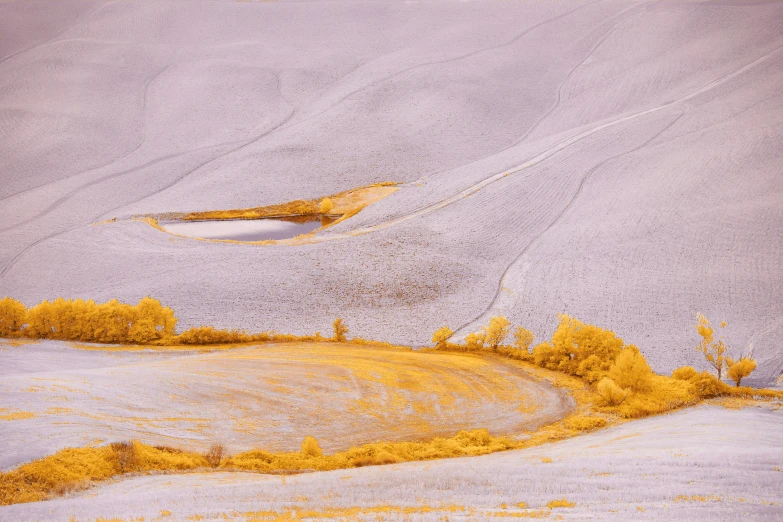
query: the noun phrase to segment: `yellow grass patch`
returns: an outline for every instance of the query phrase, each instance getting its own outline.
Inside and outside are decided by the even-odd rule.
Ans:
[[[328,216],[343,216],[357,213],[365,207],[386,197],[398,190],[394,183],[388,182],[363,187],[316,199],[304,200],[296,200],[284,203],[266,206],[238,209],[193,212],[185,214],[168,214],[161,216],[169,219],[192,220],[220,220],[253,219],[300,216],[322,215],[321,202],[325,199],[330,199],[333,205],[328,211]]]
[[[551,509],[558,508],[572,508],[576,506],[576,503],[568,501],[568,500],[566,498],[553,500],[547,503],[547,507]]]
[[[0,408],[0,421],[9,421],[27,419],[35,417],[35,414],[31,412],[12,410],[9,408]]]

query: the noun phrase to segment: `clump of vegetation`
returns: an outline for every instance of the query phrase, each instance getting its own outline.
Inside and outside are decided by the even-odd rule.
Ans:
[[[603,378],[614,363],[623,347],[623,342],[614,332],[584,323],[567,315],[561,315],[559,324],[549,343],[542,343],[535,347],[533,351],[534,360],[539,366],[581,377],[590,383],[594,383]]]
[[[100,481],[129,472],[145,472],[169,470],[190,470],[211,468],[266,472],[293,472],[311,470],[325,471],[408,461],[419,461],[461,456],[481,455],[519,447],[524,443],[502,436],[492,436],[486,429],[461,431],[453,437],[419,442],[383,442],[367,444],[330,455],[323,455],[316,439],[306,437],[299,452],[277,453],[255,450],[226,457],[214,445],[206,455],[162,447],[158,448],[135,441],[111,444],[106,446],[63,450],[0,475],[0,505],[40,501],[64,492],[89,486],[91,482]]]
[[[435,347],[438,349],[441,349],[445,347],[448,340],[454,333],[451,329],[446,326],[443,326],[434,332],[432,337],[431,342],[435,343]]]
[[[568,500],[566,498],[553,500],[547,503],[547,507],[551,509],[556,508],[572,508],[576,506],[576,503],[568,501]]]
[[[652,387],[652,381],[653,373],[645,358],[635,346],[630,345],[619,353],[609,370],[609,376],[619,387],[631,390],[635,392],[648,392]]]
[[[141,299],[137,305],[124,304],[114,300],[101,304],[80,299],[72,300],[59,298],[51,302],[46,300],[28,309],[19,301],[6,297],[0,303],[0,335],[11,337],[26,337],[30,338],[109,343],[132,343],[145,344],[173,337],[177,320],[171,308],[162,306],[158,300],[148,297]]]
[[[311,457],[318,457],[322,456],[322,451],[318,442],[315,438],[311,436],[304,437],[301,447],[301,453],[306,456]]]
[[[632,344],[627,345],[612,331],[584,323],[567,315],[561,315],[558,326],[550,339],[535,346],[531,354],[528,350],[533,338],[532,332],[520,327],[516,328],[514,345],[502,345],[510,326],[505,316],[493,317],[488,326],[468,335],[462,345],[447,343],[440,330],[432,337],[437,349],[474,352],[492,352],[514,359],[531,362],[541,367],[581,378],[599,398],[601,405],[600,411],[617,414],[625,418],[638,418],[663,412],[698,402],[703,399],[731,394],[746,396],[777,396],[777,392],[741,389],[738,383],[755,369],[755,362],[748,355],[735,360],[725,355],[726,347],[724,340],[714,341],[712,328],[704,316],[698,315],[697,331],[703,337],[699,349],[718,372],[726,365],[729,369],[729,375],[737,384],[737,391],[707,372],[698,372],[692,367],[677,368],[670,378],[655,374],[638,348]]]
[[[48,457],[31,462],[11,471],[0,473],[0,506],[16,503],[41,501],[56,495],[88,487],[91,482],[105,480],[124,473],[169,470],[186,470],[205,468],[208,464],[205,458],[199,454],[160,449],[133,441],[97,447],[71,448],[62,450]]]
[[[320,204],[319,209],[321,214],[328,214],[333,210],[335,205],[331,199],[327,197],[322,200]]]
[[[19,301],[7,296],[0,301],[0,336],[7,337],[16,337],[20,335],[25,323],[27,313],[27,309],[25,305]]]
[[[620,388],[612,379],[605,377],[597,384],[596,389],[598,394],[607,406],[619,406],[627,397],[630,391]]]

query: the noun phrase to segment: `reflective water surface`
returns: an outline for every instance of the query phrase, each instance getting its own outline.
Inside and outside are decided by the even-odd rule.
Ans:
[[[333,218],[317,216],[300,216],[289,218],[275,218],[248,220],[177,221],[162,222],[158,224],[165,230],[175,234],[197,238],[245,241],[275,240],[292,238],[298,235],[307,233],[334,222]]]

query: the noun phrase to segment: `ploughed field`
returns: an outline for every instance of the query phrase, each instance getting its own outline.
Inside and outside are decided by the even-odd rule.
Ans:
[[[692,324],[696,310],[730,325],[728,343],[734,350],[752,343],[759,366],[754,377],[770,383],[783,370],[783,176],[783,2],[772,0],[610,0],[356,1],[3,0],[0,7],[0,292],[31,304],[58,297],[135,302],[149,294],[177,310],[182,328],[198,325],[307,334],[327,330],[335,317],[343,317],[355,335],[420,346],[444,323],[463,335],[499,313],[545,337],[554,327],[558,311],[610,328],[640,348],[657,372],[689,364],[704,370]],[[175,236],[132,218],[136,215],[246,208],[317,198],[388,180],[401,183],[397,192],[300,244],[258,245],[210,242]]]
[[[765,408],[728,409],[707,405],[633,422],[548,445],[469,458],[407,463],[282,477],[249,473],[199,473],[128,478],[65,498],[43,502],[0,507],[0,518],[6,520],[139,520],[226,520],[249,521],[307,520],[418,521],[510,519],[579,520],[736,520],[777,521],[783,519],[783,437],[783,415]]]
[[[573,400],[560,390],[499,359],[334,343],[293,343],[198,351],[168,348],[157,351],[141,347],[75,347],[65,343],[49,341],[16,346],[0,345],[0,470],[11,468],[30,460],[47,456],[61,449],[135,439],[146,443],[204,452],[214,443],[222,443],[231,454],[255,448],[273,452],[298,451],[305,435],[316,437],[325,452],[331,453],[368,442],[427,440],[439,436],[451,437],[460,430],[490,427],[492,434],[518,434],[558,420],[573,408]]]

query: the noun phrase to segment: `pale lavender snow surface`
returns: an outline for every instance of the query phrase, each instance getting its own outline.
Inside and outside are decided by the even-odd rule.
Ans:
[[[609,328],[641,348],[658,372],[700,362],[696,351],[695,312],[729,322],[728,341],[736,352],[751,342],[760,365],[756,375],[770,381],[783,370],[783,110],[783,3],[775,1],[586,1],[582,0],[310,2],[7,0],[0,5],[0,291],[31,304],[56,297],[135,300],[149,294],[175,308],[182,328],[197,325],[306,333],[329,330],[332,319],[341,315],[357,335],[422,346],[443,323],[467,333],[498,312],[548,338],[561,311]],[[405,183],[400,191],[323,235],[327,241],[295,247],[217,244],[173,237],[127,217],[140,213],[246,207],[316,197],[387,179]],[[334,235],[384,224],[356,237]],[[115,217],[121,222],[93,227],[92,222]]]
[[[667,415],[642,420],[545,446],[477,457],[402,464],[281,477],[247,473],[224,473],[148,476],[126,479],[66,498],[43,502],[0,507],[0,520],[84,520],[143,517],[147,520],[193,520],[195,514],[210,520],[248,520],[243,513],[265,511],[288,513],[295,509],[314,510],[382,506],[435,508],[432,513],[391,513],[342,518],[332,520],[445,520],[486,520],[496,513],[544,512],[545,520],[594,520],[781,521],[783,517],[783,417],[779,411],[756,408],[737,410],[703,406]],[[573,508],[547,510],[546,503],[563,498],[576,504]],[[442,506],[463,506],[466,511],[437,510]],[[519,502],[528,503],[529,511],[516,508]],[[167,518],[156,518],[165,510],[172,514]]]
[[[660,373],[688,363],[703,369],[693,325],[696,311],[729,323],[727,339],[734,353],[752,344],[762,382],[774,380],[783,367],[783,2],[759,0],[552,0],[402,1],[0,0],[0,296],[11,295],[30,305],[56,297],[135,300],[151,294],[176,310],[182,328],[197,325],[304,333],[328,332],[333,318],[342,316],[355,335],[417,345],[427,344],[433,330],[446,323],[463,335],[500,313],[548,338],[561,311],[611,329],[640,348]],[[230,509],[238,500],[258,509],[285,507],[298,494],[313,498],[337,487],[344,505],[446,500],[444,490],[464,492],[458,504],[498,507],[504,499],[539,506],[562,495],[577,502],[577,508],[556,513],[575,518],[670,519],[675,495],[714,494],[753,502],[677,503],[676,519],[781,520],[782,462],[780,412],[704,409],[635,423],[557,445],[551,466],[534,463],[545,448],[473,459],[303,476],[283,487],[277,477],[143,477],[70,499],[0,508],[1,520],[137,515],[154,516],[170,505],[177,516]],[[403,182],[401,190],[302,246],[221,244],[177,238],[128,217],[145,213],[247,207],[318,197],[379,181]],[[63,359],[10,358],[0,374],[23,373],[45,359],[46,371],[115,366],[117,355]],[[641,433],[619,445],[606,438],[628,432]],[[702,442],[718,437],[718,452],[706,449]],[[590,472],[613,472],[604,484]],[[117,223],[90,225],[116,216]]]

